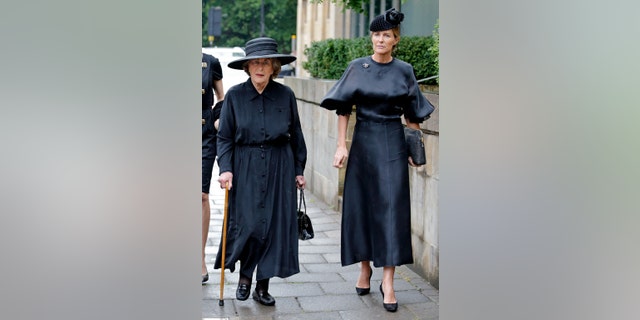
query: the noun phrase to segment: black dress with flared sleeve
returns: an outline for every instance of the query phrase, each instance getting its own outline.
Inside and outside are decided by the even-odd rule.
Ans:
[[[411,240],[411,221],[408,164],[408,158],[401,116],[405,115],[411,122],[420,123],[427,119],[434,110],[433,105],[421,94],[411,65],[398,59],[385,64],[377,63],[370,57],[363,57],[352,61],[336,84],[332,87],[322,101],[321,106],[342,115],[350,114],[354,105],[356,109],[356,122],[347,164],[344,183],[341,234],[341,261],[343,266],[362,261],[373,261],[375,267],[394,266],[413,263]]]

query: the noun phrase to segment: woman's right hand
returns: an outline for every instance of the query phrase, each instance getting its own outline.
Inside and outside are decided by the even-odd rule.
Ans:
[[[232,180],[233,176],[232,172],[227,172],[229,171],[225,172],[224,172],[219,176],[218,181],[220,184],[220,188],[224,190],[227,185],[230,190],[232,187]]]
[[[337,147],[336,152],[334,156],[333,166],[337,168],[342,168],[344,163],[348,156],[348,151],[346,147]]]

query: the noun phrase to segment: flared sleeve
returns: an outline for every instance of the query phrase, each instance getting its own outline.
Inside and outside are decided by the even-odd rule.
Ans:
[[[352,61],[340,78],[329,91],[321,101],[320,106],[329,110],[336,110],[337,115],[346,115],[351,114],[354,101],[354,94],[357,90],[357,86],[360,85],[359,81],[353,81],[352,77],[354,70],[354,62]]]
[[[427,100],[419,89],[419,86],[413,72],[412,66],[411,69],[407,76],[408,88],[407,100],[404,105],[404,115],[413,123],[421,123],[429,118],[435,107]]]

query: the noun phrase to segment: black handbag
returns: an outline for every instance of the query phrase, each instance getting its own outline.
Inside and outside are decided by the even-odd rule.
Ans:
[[[311,221],[309,217],[306,213],[306,204],[304,196],[304,192],[303,189],[300,189],[300,198],[297,213],[298,232],[298,236],[300,240],[306,240],[313,239],[314,235],[313,227]]]
[[[414,164],[418,165],[422,165],[426,164],[426,155],[424,146],[423,135],[421,130],[405,127],[404,130],[406,144],[409,155],[412,159]]]

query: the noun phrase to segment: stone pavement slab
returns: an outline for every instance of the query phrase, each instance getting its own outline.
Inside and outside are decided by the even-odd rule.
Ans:
[[[273,278],[270,284],[270,292],[276,300],[276,305],[272,307],[262,306],[251,298],[245,301],[236,301],[235,296],[239,265],[234,273],[225,270],[224,306],[219,306],[220,270],[212,270],[220,239],[220,234],[224,201],[224,190],[217,188],[213,183],[210,198],[212,214],[208,241],[205,249],[206,261],[211,279],[202,288],[202,320],[289,320],[294,319],[321,320],[400,319],[437,320],[439,316],[439,292],[425,280],[406,266],[397,267],[394,282],[394,286],[399,304],[398,311],[394,313],[386,312],[382,306],[382,297],[378,289],[382,275],[382,268],[374,268],[371,284],[371,294],[359,297],[355,292],[355,283],[359,273],[358,264],[342,267],[340,261],[340,213],[333,210],[313,196],[310,192],[306,193],[307,213],[314,223],[315,238],[307,241],[299,241],[299,251],[300,273],[285,279]]]

